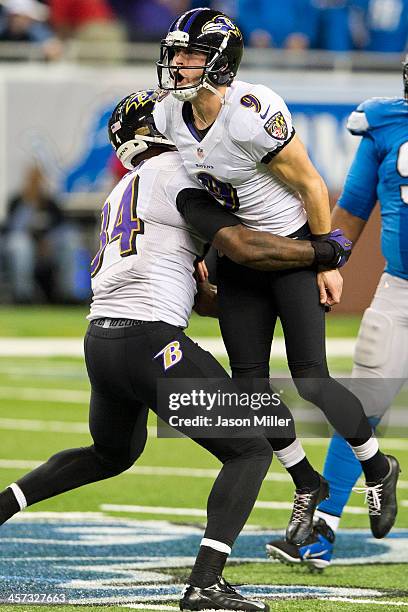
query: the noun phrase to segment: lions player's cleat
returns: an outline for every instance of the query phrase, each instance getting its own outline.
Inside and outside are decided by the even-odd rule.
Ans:
[[[335,534],[323,519],[319,518],[315,524],[312,533],[306,541],[300,546],[290,543],[285,540],[277,540],[269,542],[266,546],[268,556],[281,562],[288,565],[305,564],[311,571],[321,571],[329,565],[332,557],[335,538]]]
[[[220,576],[215,584],[206,588],[201,588],[189,585],[186,586],[180,604],[180,610],[198,611],[211,610],[223,610],[227,611],[232,610],[246,612],[269,612],[269,606],[262,602],[255,600],[245,598],[227,582]]]
[[[319,487],[311,491],[307,491],[300,489],[295,490],[293,509],[286,531],[286,539],[288,543],[299,545],[303,543],[308,538],[312,532],[313,526],[313,519],[316,508],[320,502],[329,497],[329,483],[319,474],[320,483]]]
[[[390,455],[386,455],[390,465],[388,474],[378,481],[373,483],[366,483],[366,487],[357,487],[352,489],[358,493],[365,493],[368,506],[371,531],[374,537],[378,539],[384,538],[389,532],[395,523],[398,507],[397,503],[396,490],[399,474],[401,470],[398,462],[396,458]]]

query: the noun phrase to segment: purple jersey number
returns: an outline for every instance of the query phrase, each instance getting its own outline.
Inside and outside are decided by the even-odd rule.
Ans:
[[[102,266],[104,254],[107,245],[117,240],[119,241],[120,255],[122,257],[137,254],[136,243],[137,234],[144,234],[144,222],[137,217],[137,202],[138,194],[139,176],[137,175],[129,184],[124,192],[119,206],[117,215],[111,235],[109,240],[108,228],[111,208],[110,202],[106,202],[102,210],[101,217],[102,221],[101,226],[99,249],[91,263],[91,275],[92,279],[98,273]]]
[[[215,198],[224,202],[225,207],[233,211],[237,211],[240,204],[236,188],[229,183],[223,183],[213,176],[207,173],[202,173],[197,174],[197,177],[200,182],[209,192]]]
[[[136,210],[138,193],[139,176],[137,175],[133,181],[129,184],[124,193],[121,202],[119,206],[110,241],[119,240],[120,246],[120,254],[122,258],[130,255],[136,254],[136,241],[137,235],[144,232],[144,224],[142,220],[138,219]]]

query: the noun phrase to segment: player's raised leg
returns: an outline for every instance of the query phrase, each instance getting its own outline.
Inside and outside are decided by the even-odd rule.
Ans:
[[[399,471],[398,463],[392,456],[388,457],[381,452],[376,438],[359,399],[345,387],[330,377],[327,365],[325,352],[324,309],[318,300],[318,293],[313,270],[283,271],[275,274],[278,278],[273,285],[274,296],[279,309],[279,313],[284,331],[289,365],[294,381],[301,396],[319,407],[335,430],[347,440],[360,463],[369,487],[368,498],[375,497],[374,487],[382,487],[381,508],[375,522],[376,537],[384,537],[392,527],[396,516],[395,492]],[[298,304],[299,291],[302,296],[302,309]]]
[[[371,307],[365,313],[361,324],[355,352],[355,362],[352,374],[352,390],[361,402],[365,412],[373,429],[377,425],[399,391],[407,375],[408,369],[408,321],[404,305],[406,297],[406,281],[384,274],[381,280]],[[282,561],[296,564],[302,561],[314,568],[321,569],[329,564],[332,556],[335,537],[344,508],[348,502],[351,492],[362,472],[362,464],[358,459],[353,449],[341,435],[335,433],[330,443],[323,473],[330,486],[330,497],[322,502],[315,513],[316,521],[312,535],[301,547],[294,546],[282,540],[276,540],[269,543],[267,549],[269,555]],[[367,494],[370,523],[374,535],[384,537],[384,527],[395,521],[397,506],[393,480],[387,475],[383,482],[378,482],[373,485],[380,494],[379,498],[370,493],[369,487],[363,487],[361,491]],[[380,504],[384,498],[384,487],[388,499],[390,516],[383,517],[384,511]],[[399,475],[395,469],[394,474]]]
[[[370,308],[366,310],[361,323],[355,351],[355,361],[352,374],[352,390],[361,400],[364,410],[374,428],[378,424],[400,390],[408,375],[408,318],[405,306],[408,287],[408,281],[383,273],[373,301]],[[336,433],[331,440],[325,462],[324,475],[330,483],[331,497],[320,505],[316,515],[328,525],[336,533],[344,508],[348,502],[352,490],[361,474],[361,467],[347,443]],[[372,525],[375,531],[378,510],[375,505],[371,504],[370,512]],[[358,490],[366,492],[364,487]]]
[[[277,315],[270,292],[271,274],[252,270],[236,264],[225,257],[221,257],[218,262],[217,271],[219,281],[219,317],[221,330],[229,357],[233,377],[247,380],[261,379],[269,383],[269,362],[271,346]],[[291,426],[284,433],[284,437],[270,437],[269,441],[277,458],[292,477],[295,487],[294,508],[286,531],[288,540],[300,543],[310,535],[314,511],[318,503],[328,495],[328,486],[309,462],[300,441],[296,438],[295,425],[291,413],[282,401],[278,408],[278,416],[290,419]],[[240,333],[235,333],[238,328]]]

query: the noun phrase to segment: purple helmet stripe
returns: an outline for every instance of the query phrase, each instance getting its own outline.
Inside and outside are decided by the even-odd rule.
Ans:
[[[187,16],[194,12],[194,9],[191,9],[191,10],[184,13],[180,16],[175,19],[171,26],[169,30],[170,31],[180,30],[180,24],[181,24],[183,20],[185,20]]]
[[[184,32],[188,32],[189,29],[192,24],[197,16],[198,16],[198,14],[204,10],[209,10],[205,8],[199,8],[194,11],[193,11],[183,29]]]

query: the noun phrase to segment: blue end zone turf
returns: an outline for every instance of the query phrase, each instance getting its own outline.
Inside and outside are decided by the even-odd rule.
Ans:
[[[65,595],[66,601],[74,603],[124,603],[148,601],[170,601],[178,598],[181,588],[180,584],[174,584],[173,578],[156,570],[190,566],[194,560],[203,532],[198,528],[171,524],[163,521],[136,521],[91,515],[53,516],[47,519],[27,513],[1,527],[0,588],[0,601],[7,602],[12,593],[48,593]],[[398,530],[381,542],[374,540],[367,530],[340,531],[336,544],[336,562],[344,564],[366,563],[408,563],[408,530]],[[375,597],[384,594],[372,589],[348,589],[332,587],[283,586],[260,585],[246,587],[241,590],[248,595],[261,595],[265,598],[281,597],[294,598],[335,596],[339,594],[350,597]],[[238,540],[232,559],[236,561],[255,561],[269,563],[264,556],[264,546],[274,533],[269,531],[246,531]],[[270,579],[273,583],[273,567],[271,563]],[[275,532],[276,537],[281,537],[281,532]]]

